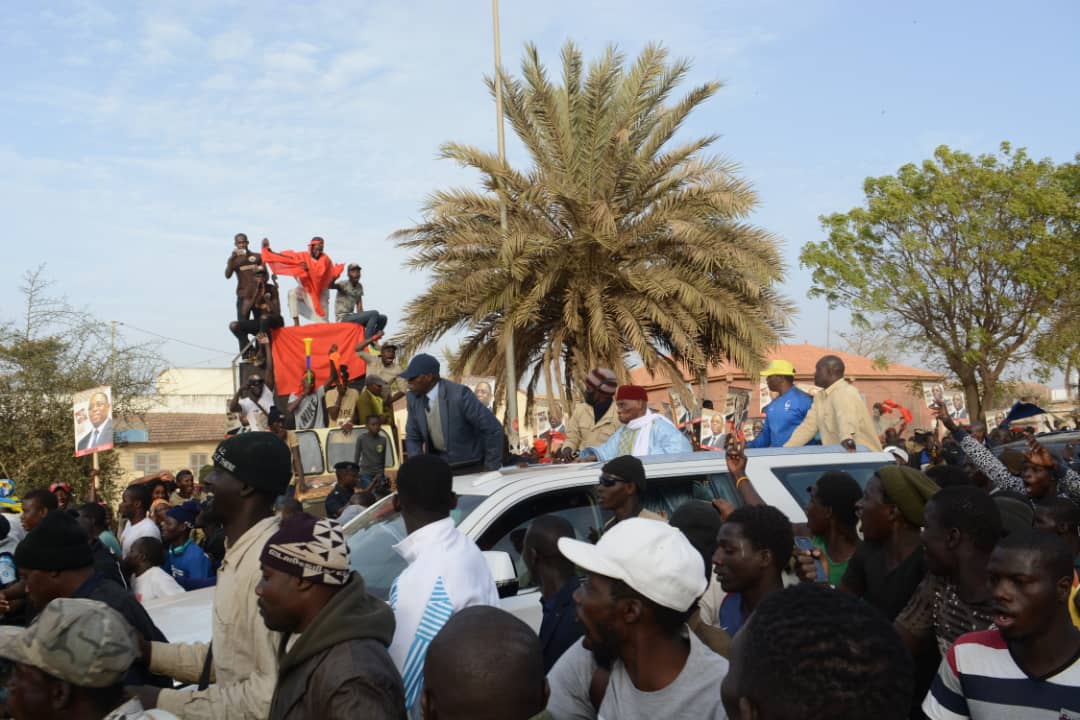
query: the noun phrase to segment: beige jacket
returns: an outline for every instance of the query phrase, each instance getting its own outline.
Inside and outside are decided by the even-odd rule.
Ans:
[[[214,597],[212,633],[213,642],[212,685],[204,691],[162,689],[158,699],[158,707],[187,720],[263,720],[268,716],[278,671],[277,651],[281,636],[267,629],[257,608],[255,588],[261,577],[260,554],[266,542],[278,529],[279,521],[276,516],[261,521],[244,533],[233,546],[228,547],[218,574]],[[208,648],[207,643],[175,644],[154,642],[152,646],[150,666],[153,672],[168,675],[181,682],[198,683]]]
[[[802,446],[812,440],[815,434],[820,433],[822,445],[836,445],[852,437],[857,445],[862,445],[873,451],[882,450],[871,414],[858,390],[844,378],[815,395],[812,406],[801,424],[797,427],[784,447]]]
[[[588,447],[598,447],[606,441],[621,427],[617,417],[616,403],[612,401],[611,405],[598,422],[594,421],[594,408],[586,403],[580,403],[576,405],[566,426],[566,440],[563,447],[578,450]]]

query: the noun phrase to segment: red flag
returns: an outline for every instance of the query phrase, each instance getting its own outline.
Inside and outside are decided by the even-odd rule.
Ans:
[[[366,374],[366,363],[354,354],[354,347],[364,340],[364,327],[355,323],[317,323],[308,325],[285,327],[271,331],[275,382],[275,393],[283,395],[298,392],[306,369],[305,338],[311,338],[311,366],[316,378],[316,387],[324,385],[330,376],[328,352],[335,343],[352,379]]]
[[[309,295],[315,311],[320,316],[327,317],[328,309],[321,308],[320,293],[329,287],[344,269],[344,264],[334,264],[326,254],[322,254],[316,261],[309,252],[290,251],[274,252],[264,248],[261,254],[263,263],[270,265],[272,273],[296,277]],[[307,269],[303,267],[306,263]]]

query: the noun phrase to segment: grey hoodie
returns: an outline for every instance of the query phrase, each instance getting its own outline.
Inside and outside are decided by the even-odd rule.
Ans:
[[[404,692],[401,678],[387,651],[395,630],[393,613],[384,602],[367,593],[362,577],[354,571],[347,582],[287,652],[288,637],[284,637],[279,651],[280,663],[278,679],[271,706],[270,720],[298,720],[302,718],[325,720],[356,717],[399,720],[405,718]]]

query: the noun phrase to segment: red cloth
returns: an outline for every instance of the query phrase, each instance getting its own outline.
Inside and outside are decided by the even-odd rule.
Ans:
[[[321,292],[329,287],[344,269],[344,264],[335,264],[325,253],[315,260],[308,251],[290,251],[274,252],[264,248],[261,253],[262,262],[269,265],[273,274],[296,277],[310,296],[314,310],[319,316],[327,317],[327,310],[322,308],[320,298]],[[306,262],[307,270],[302,267]]]
[[[318,323],[299,326],[283,327],[271,331],[275,384],[275,390],[279,395],[297,392],[306,369],[304,338],[313,338],[311,351],[312,365],[316,380],[316,387],[322,386],[330,378],[329,359],[328,354],[331,346],[336,343],[352,378],[366,374],[366,363],[354,354],[353,348],[364,339],[364,327],[355,323]]]

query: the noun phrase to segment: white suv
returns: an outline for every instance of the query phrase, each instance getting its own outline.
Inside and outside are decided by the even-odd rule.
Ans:
[[[461,530],[475,540],[487,558],[500,588],[502,607],[539,629],[541,614],[539,588],[532,583],[519,553],[525,530],[535,517],[554,513],[567,519],[581,540],[587,537],[590,529],[601,527],[609,515],[596,504],[594,492],[602,462],[564,465],[540,465],[458,477],[453,481],[459,504],[452,515]],[[883,452],[846,452],[840,446],[818,447],[748,450],[747,474],[765,502],[783,511],[794,523],[804,522],[810,487],[827,470],[844,470],[864,486],[877,469],[895,460]],[[743,503],[727,471],[723,452],[700,452],[642,458],[648,481],[645,506],[668,516],[686,500],[724,498],[738,506]],[[406,563],[391,547],[405,537],[404,523],[387,496],[345,525],[354,569],[363,576],[369,591],[386,600],[393,582]],[[213,588],[148,602],[146,608],[157,625],[172,642],[209,641]]]

